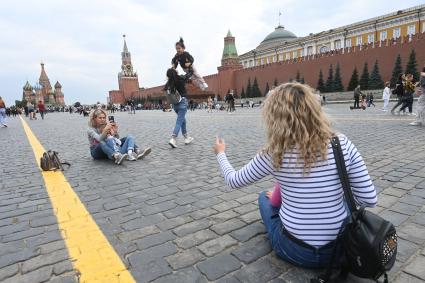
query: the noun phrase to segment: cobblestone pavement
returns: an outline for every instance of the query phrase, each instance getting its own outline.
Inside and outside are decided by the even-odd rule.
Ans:
[[[306,282],[316,272],[298,268],[278,259],[271,250],[261,221],[257,203],[258,193],[271,188],[273,181],[269,178],[245,188],[228,193],[211,148],[215,135],[220,134],[227,142],[227,153],[233,166],[239,168],[252,158],[261,147],[264,138],[259,109],[239,109],[235,114],[196,112],[187,113],[188,127],[195,140],[192,145],[184,146],[181,140],[178,149],[171,150],[167,144],[175,119],[175,114],[152,111],[138,112],[135,116],[124,113],[115,114],[122,135],[132,133],[140,147],[151,146],[154,150],[146,159],[117,166],[108,161],[93,161],[89,153],[86,132],[87,118],[74,114],[60,113],[47,115],[45,120],[27,121],[35,134],[46,149],[54,149],[60,153],[61,158],[71,162],[71,168],[65,171],[65,176],[137,282],[299,282]],[[379,194],[378,206],[373,211],[392,221],[397,227],[400,239],[397,262],[390,274],[391,282],[425,282],[425,128],[407,127],[410,117],[395,117],[375,109],[350,112],[347,105],[329,105],[324,108],[334,119],[336,128],[347,135],[356,145],[366,162]],[[10,118],[8,128],[0,129],[1,144],[0,161],[0,282],[78,282],[78,272],[73,268],[33,154],[19,119]],[[360,279],[351,277],[348,282],[367,282]]]

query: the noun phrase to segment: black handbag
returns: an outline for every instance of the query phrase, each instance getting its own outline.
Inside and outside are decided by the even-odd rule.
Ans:
[[[337,238],[335,247],[330,264],[325,274],[324,274],[310,281],[323,283],[331,281],[332,267],[339,263],[341,271],[336,282],[338,282],[347,277],[348,272],[362,278],[367,278],[375,280],[384,275],[384,282],[388,282],[388,277],[386,272],[390,270],[395,263],[397,251],[397,236],[395,228],[393,224],[377,215],[369,211],[365,210],[364,206],[357,208],[352,192],[345,164],[344,157],[338,137],[332,137],[332,147],[338,172],[344,193],[344,198],[351,213],[347,218],[341,228]]]
[[[168,89],[166,92],[166,96],[167,100],[169,103],[174,105],[179,103],[182,99],[181,95],[180,94],[177,90],[176,88],[174,92],[172,92]]]

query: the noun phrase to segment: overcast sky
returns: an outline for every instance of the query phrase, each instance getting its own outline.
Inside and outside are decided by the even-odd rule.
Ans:
[[[66,103],[73,103],[77,101],[84,103],[105,102],[109,90],[118,89],[117,74],[120,70],[123,43],[122,34],[126,34],[128,47],[131,53],[133,66],[138,71],[140,87],[150,87],[165,83],[164,75],[172,57],[175,53],[174,44],[180,36],[184,37],[187,49],[195,58],[195,65],[201,74],[206,75],[215,73],[220,63],[223,46],[223,38],[229,29],[236,38],[236,44],[239,55],[256,47],[277,26],[279,10],[282,11],[281,22],[286,28],[298,36],[302,36],[334,28],[424,3],[424,1],[409,0],[399,1],[369,0],[344,1],[266,0],[216,0],[212,1],[196,0],[165,1],[117,0],[52,0],[26,1],[22,0],[6,1],[1,0],[0,5],[0,73],[1,89],[0,94],[9,105],[22,98],[22,88],[27,79],[32,85],[38,80],[40,73],[40,61],[44,61],[46,70],[52,84],[59,80],[62,85]]]

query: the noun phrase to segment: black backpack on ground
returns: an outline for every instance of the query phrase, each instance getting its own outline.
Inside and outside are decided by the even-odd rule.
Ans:
[[[54,171],[59,170],[64,171],[63,165],[66,165],[71,166],[70,163],[61,161],[58,156],[58,152],[49,150],[48,151],[43,153],[42,157],[40,159],[40,167],[41,167],[43,171]]]
[[[331,261],[325,273],[317,278],[311,279],[311,283],[340,282],[346,278],[349,273],[362,278],[367,278],[375,280],[384,275],[384,282],[388,282],[388,277],[386,272],[390,270],[395,263],[397,251],[397,236],[395,228],[392,223],[371,212],[366,210],[363,206],[357,209],[349,181],[344,161],[344,157],[338,137],[332,137],[332,146],[339,175],[344,192],[344,197],[351,214],[347,218],[341,228],[335,243],[335,246]],[[332,267],[339,265],[340,273],[337,279],[331,281]]]

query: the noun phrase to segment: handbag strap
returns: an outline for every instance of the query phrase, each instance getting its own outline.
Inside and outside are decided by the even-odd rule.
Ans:
[[[352,212],[358,211],[356,205],[352,192],[345,164],[344,156],[341,148],[340,141],[338,137],[332,137],[331,142],[335,160],[336,165],[338,173],[344,193],[344,197],[347,203],[349,210]]]

